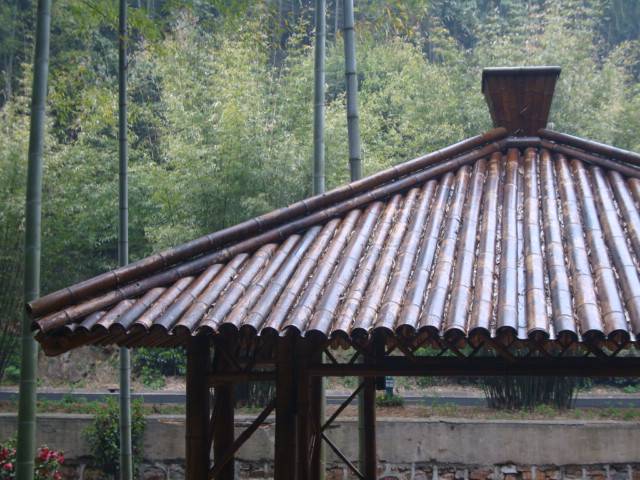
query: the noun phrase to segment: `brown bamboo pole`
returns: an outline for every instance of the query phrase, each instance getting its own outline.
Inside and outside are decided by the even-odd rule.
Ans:
[[[310,408],[311,430],[310,435],[313,440],[313,448],[311,451],[309,479],[314,480],[322,480],[325,475],[325,468],[326,454],[323,443],[320,436],[322,425],[325,420],[325,407],[326,403],[325,384],[323,377],[309,377],[310,387],[309,410]],[[325,356],[320,352],[313,357],[314,363],[322,364]]]
[[[463,155],[443,162],[379,187],[323,210],[316,212],[224,249],[204,256],[109,292],[85,302],[54,313],[35,322],[34,327],[46,332],[62,326],[73,320],[80,318],[127,298],[140,295],[153,288],[175,282],[181,278],[201,272],[213,264],[228,260],[238,254],[253,251],[270,242],[277,242],[305,228],[325,222],[337,216],[393,194],[410,188],[436,177],[487,156],[501,149],[500,143],[493,143]]]
[[[546,140],[550,140],[554,142],[561,143],[611,158],[630,163],[640,167],[640,154],[604,144],[594,141],[546,129],[542,129],[538,131],[540,137]]]
[[[310,479],[312,474],[310,458],[310,452],[311,436],[314,425],[318,423],[318,418],[311,417],[311,384],[307,369],[309,362],[309,352],[310,345],[306,344],[300,346],[296,353],[297,398],[296,406],[297,422],[297,479],[302,480]]]
[[[376,386],[375,377],[367,377],[364,379],[363,400],[363,411],[362,418],[364,429],[364,440],[363,453],[364,465],[360,465],[361,470],[367,480],[375,480],[377,477],[377,461],[376,438],[376,405],[375,401],[376,395]]]
[[[263,410],[247,429],[243,431],[233,443],[229,450],[227,450],[222,458],[216,460],[214,465],[209,474],[209,479],[217,479],[222,478],[220,475],[229,462],[233,463],[233,458],[236,452],[241,448],[257,429],[261,426],[271,413],[275,407],[275,400],[272,400]]]
[[[624,175],[636,178],[640,178],[640,168],[626,164],[621,163],[617,161],[602,157],[570,147],[551,142],[547,140],[541,140],[541,147],[566,156],[570,158],[575,158],[591,164],[600,166],[612,170],[616,171]]]
[[[208,384],[205,380],[209,372],[210,358],[209,340],[205,337],[193,337],[190,342],[187,349],[187,379],[186,383],[187,397],[186,426],[186,480],[202,480],[208,477],[210,462],[208,444],[207,426],[209,422],[209,391]]]
[[[312,214],[337,203],[411,174],[445,160],[449,160],[506,137],[507,131],[503,128],[496,128],[484,134],[475,136],[429,154],[393,167],[363,179],[355,181],[326,193],[295,203],[287,207],[194,240],[178,247],[172,248],[115,270],[100,275],[73,286],[52,293],[29,303],[28,310],[33,317],[41,317],[58,309],[91,297],[96,294],[132,281],[191,257],[213,250],[231,242],[267,231],[306,215]]]
[[[274,474],[274,480],[291,480],[295,479],[296,437],[296,420],[294,400],[295,394],[293,359],[294,337],[288,336],[278,339],[277,352],[276,387],[276,422],[275,445]]]
[[[430,376],[500,376],[504,375],[575,376],[583,376],[587,370],[590,376],[604,377],[611,376],[623,376],[640,377],[640,357],[592,357],[520,358],[515,361],[500,357],[469,358],[447,357],[417,357],[412,359],[391,356],[385,358],[385,362],[372,365],[355,363],[338,365],[328,364],[309,367],[309,374],[313,376],[331,376],[335,377],[358,376],[368,377],[377,375],[394,376],[419,376],[428,371]]]
[[[234,385],[230,383],[215,386],[215,399],[216,419],[213,425],[213,455],[215,464],[226,461],[224,466],[217,475],[216,480],[234,480],[235,476],[235,468],[233,455],[227,459],[225,457],[232,448],[235,440],[234,433]]]

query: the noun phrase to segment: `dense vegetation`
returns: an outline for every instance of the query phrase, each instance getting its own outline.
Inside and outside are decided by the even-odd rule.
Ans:
[[[230,1],[226,0],[137,0],[131,3],[133,34],[130,61],[130,208],[132,260],[304,197],[311,191],[313,50],[313,2],[309,0]],[[482,66],[525,64],[556,64],[564,67],[551,118],[558,129],[640,151],[640,44],[640,4],[621,0],[361,0],[357,2],[358,59],[364,168],[367,174],[485,130],[491,124],[478,86]],[[117,265],[117,91],[116,4],[110,0],[58,0],[54,2],[43,214],[42,291],[49,292]],[[0,5],[0,273],[0,351],[10,353],[20,312],[24,196],[33,31],[35,1],[7,0]],[[347,147],[340,10],[329,0],[327,79],[327,157],[328,189],[348,179]],[[0,379],[5,368],[0,354]]]

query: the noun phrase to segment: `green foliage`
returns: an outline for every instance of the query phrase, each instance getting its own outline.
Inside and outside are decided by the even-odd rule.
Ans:
[[[120,415],[119,404],[114,400],[109,400],[106,404],[96,408],[94,420],[84,433],[95,466],[110,474],[117,474],[119,470],[119,447],[120,443],[119,422]],[[142,401],[136,400],[132,402],[132,425],[131,429],[132,435],[132,447],[134,466],[134,471],[138,468],[143,456],[143,439],[145,423]]]
[[[186,373],[186,355],[183,349],[145,348],[141,348],[134,351],[132,360],[133,366],[133,371],[147,387],[154,388],[162,388],[165,384],[165,376],[184,376]]]
[[[380,407],[404,407],[404,400],[402,396],[396,395],[389,395],[386,393],[382,395],[376,396],[376,405]]]

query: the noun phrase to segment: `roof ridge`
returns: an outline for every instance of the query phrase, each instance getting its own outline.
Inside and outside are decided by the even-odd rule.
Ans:
[[[622,149],[608,144],[564,133],[557,132],[549,129],[541,129],[537,132],[541,139],[549,140],[558,143],[582,149],[593,153],[611,158],[637,166],[640,166],[640,154],[627,150]]]
[[[102,274],[74,285],[39,298],[27,305],[28,312],[36,319],[80,301],[95,298],[91,305],[98,308],[112,304],[122,299],[176,279],[180,276],[196,273],[218,261],[222,261],[232,255],[256,248],[270,241],[274,241],[302,228],[307,228],[379,198],[455,168],[502,149],[503,143],[494,143],[506,138],[506,130],[497,128],[412,160],[403,163],[317,196],[311,197],[282,208],[145,258],[139,261]],[[56,324],[64,318],[68,319],[67,310],[55,313]],[[252,238],[233,245],[232,241],[258,234]],[[152,276],[132,284],[136,280],[148,274]],[[33,328],[40,328],[44,326],[36,322]],[[178,263],[191,259],[186,263]]]

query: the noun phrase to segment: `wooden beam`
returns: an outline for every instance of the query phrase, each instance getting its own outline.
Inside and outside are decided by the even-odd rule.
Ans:
[[[275,372],[249,372],[241,371],[239,372],[226,372],[214,373],[209,376],[209,383],[211,387],[215,387],[216,385],[234,383],[256,382],[261,381],[276,381],[276,376]]]
[[[209,372],[211,362],[210,355],[209,340],[205,337],[193,337],[187,348],[187,375],[186,384],[187,398],[186,421],[186,480],[201,480],[207,478],[210,464],[210,458],[208,444],[209,402],[209,391],[208,384],[205,380]]]
[[[320,431],[323,432],[329,427],[346,407],[350,405],[353,400],[360,392],[365,386],[365,382],[362,382],[354,392],[338,407],[327,421],[321,427]]]
[[[324,478],[325,467],[324,456],[322,451],[323,443],[322,445],[320,434],[324,420],[324,410],[323,405],[325,401],[323,379],[320,377],[310,377],[311,387],[310,407],[311,425],[310,443],[309,447],[310,451],[310,471],[309,478],[312,480],[320,480]]]
[[[329,446],[332,450],[347,466],[359,479],[363,480],[367,480],[366,478],[356,467],[339,449],[330,439],[325,433],[321,433],[322,438]]]
[[[592,357],[516,358],[509,360],[498,357],[477,357],[471,358],[443,357],[416,357],[412,360],[397,356],[381,358],[375,365],[361,364],[316,364],[309,367],[309,374],[315,376],[425,376],[487,376],[514,375],[562,376],[607,376],[640,377],[640,357],[616,357],[596,358]]]
[[[326,401],[324,379],[320,377],[308,377],[311,384],[310,409],[311,426],[310,439],[310,467],[309,478],[312,480],[324,480],[326,467],[326,454],[320,434],[322,430],[325,419],[325,405]],[[318,352],[313,355],[313,360],[318,363],[323,363],[323,352]]]
[[[309,354],[308,350],[310,346],[299,341],[294,362],[295,373],[297,380],[297,394],[295,408],[297,418],[296,423],[297,429],[296,433],[297,437],[297,467],[296,472],[298,480],[308,480],[310,477],[310,436],[312,432],[313,426],[316,422],[311,418],[310,400],[311,392],[311,384],[307,369],[309,362]]]
[[[295,338],[291,336],[278,339],[277,352],[278,360],[276,374],[276,420],[274,474],[274,480],[291,480],[295,479],[296,453],[296,435],[295,394],[293,359]]]
[[[220,465],[215,477],[220,480],[235,480],[235,465],[233,454],[228,455],[232,450],[235,438],[234,397],[234,383],[217,383],[214,390],[214,402],[213,445],[214,465]],[[214,362],[217,371],[223,374],[235,368],[235,362],[230,353],[234,349],[221,348],[217,341],[215,351],[216,357]]]
[[[364,465],[360,466],[364,475],[367,480],[375,480],[377,477],[377,460],[376,437],[376,390],[375,377],[369,377],[364,380],[363,398],[364,446],[363,450],[364,454]]]
[[[230,461],[232,461],[235,454],[241,447],[262,424],[275,408],[275,399],[270,402],[256,419],[252,423],[247,429],[243,431],[233,443],[229,450],[218,460],[215,463],[209,474],[209,479],[218,479],[220,474],[228,463]]]

